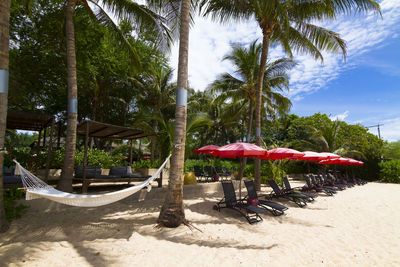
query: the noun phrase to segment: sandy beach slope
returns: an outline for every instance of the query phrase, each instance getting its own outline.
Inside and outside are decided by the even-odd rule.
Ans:
[[[283,201],[290,208],[283,217],[274,217],[268,214],[262,215],[264,222],[254,225],[249,225],[244,218],[229,210],[216,211],[211,208],[221,196],[221,192],[199,198],[185,200],[186,216],[202,233],[184,226],[174,229],[155,229],[155,223],[163,200],[156,199],[140,202],[130,199],[123,200],[111,205],[97,208],[78,208],[55,204],[49,204],[47,200],[31,200],[32,206],[22,218],[13,222],[9,232],[0,235],[0,266],[280,266],[284,265],[295,266],[400,266],[400,185],[369,183],[367,185],[354,187],[340,192],[333,197],[320,195],[314,203],[310,203],[306,208],[300,208]]]

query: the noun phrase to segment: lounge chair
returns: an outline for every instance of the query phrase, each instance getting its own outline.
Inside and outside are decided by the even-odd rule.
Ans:
[[[343,190],[346,189],[346,185],[342,183],[339,182],[336,178],[336,177],[331,174],[327,174],[329,175],[326,175],[326,179],[324,180],[327,180],[334,186],[338,187]]]
[[[297,193],[285,192],[279,188],[279,187],[274,180],[268,180],[268,182],[273,191],[269,196],[272,198],[285,198],[293,202],[299,206],[299,207],[303,207],[307,205],[306,201],[307,197],[303,195]]]
[[[203,171],[201,167],[196,165],[194,167],[194,173],[196,177],[197,182],[203,182],[203,178],[205,178],[204,172]]]
[[[289,178],[284,177],[283,180],[285,188],[285,191],[283,192],[289,192],[301,194],[307,197],[307,201],[314,201],[317,196],[317,195],[310,193],[297,191],[297,189],[301,190],[304,188],[300,187],[292,188],[288,179]]]
[[[251,224],[263,221],[259,213],[265,212],[265,210],[255,206],[249,205],[237,200],[235,190],[232,181],[221,181],[224,193],[224,198],[218,203],[213,208],[219,211],[224,208],[228,208],[238,212],[247,219],[247,221]]]
[[[225,167],[214,167],[215,173],[219,175],[218,176],[222,179],[220,180],[227,180],[227,178],[231,175],[229,174],[228,174]]]
[[[254,181],[250,180],[244,182],[247,189],[248,194],[248,198],[257,199],[258,201],[258,207],[260,207],[268,211],[274,215],[275,216],[279,216],[284,214],[284,211],[288,209],[286,206],[270,201],[266,200],[262,200],[258,198],[257,193],[255,186]]]
[[[321,187],[318,187],[311,182],[311,179],[309,175],[305,175],[305,177],[306,185],[302,188],[307,191],[314,191],[318,193],[324,193],[329,196],[333,196],[333,192],[329,190],[325,189]]]
[[[344,190],[345,188],[345,186],[337,185],[333,184],[335,183],[330,181],[326,178],[328,176],[320,174],[319,174],[316,179],[320,182],[319,183],[323,185],[323,186],[335,188],[333,189],[338,190]]]
[[[130,166],[113,166],[110,168],[109,175],[107,176],[103,176],[106,178],[123,178],[142,179],[147,179],[152,176],[150,175],[144,175],[137,173],[132,173],[132,170]]]
[[[206,178],[206,182],[213,182],[215,181],[214,177],[215,175],[213,169],[213,167],[211,166],[204,166],[203,169],[204,177]]]
[[[337,189],[333,188],[335,187],[329,186],[324,185],[318,181],[317,180],[318,175],[314,174],[312,174],[310,175],[311,181],[317,188],[319,188],[332,192],[332,194],[336,194]]]

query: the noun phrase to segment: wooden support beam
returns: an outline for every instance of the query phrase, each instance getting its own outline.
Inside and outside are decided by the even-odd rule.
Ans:
[[[46,167],[45,180],[47,183],[48,179],[49,171],[51,156],[53,144],[53,138],[55,125],[55,121],[53,117],[51,124],[50,137],[48,149],[48,153],[46,161]]]

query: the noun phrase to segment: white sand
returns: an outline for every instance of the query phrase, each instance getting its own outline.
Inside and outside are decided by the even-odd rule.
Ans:
[[[268,214],[262,215],[264,222],[252,225],[234,212],[226,209],[219,212],[212,209],[220,194],[185,201],[187,219],[202,231],[192,231],[185,226],[181,226],[175,229],[155,229],[161,201],[157,200],[138,202],[127,200],[103,207],[95,208],[78,208],[59,205],[54,205],[44,210],[35,205],[20,219],[13,222],[9,231],[0,237],[0,266],[281,266],[285,264],[291,266],[400,266],[400,185],[370,183],[339,192],[333,197],[320,196],[305,208],[299,208],[284,201],[290,208],[283,217],[274,217]]]

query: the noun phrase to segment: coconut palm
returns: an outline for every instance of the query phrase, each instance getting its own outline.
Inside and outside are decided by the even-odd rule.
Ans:
[[[262,89],[265,67],[267,62],[269,46],[272,41],[281,44],[287,54],[292,55],[292,50],[309,54],[316,59],[323,59],[321,52],[323,50],[334,53],[342,52],[344,59],[346,54],[346,46],[344,40],[341,39],[337,33],[316,25],[312,24],[313,21],[327,19],[335,19],[338,14],[343,13],[348,13],[355,9],[358,12],[366,12],[371,10],[380,13],[379,4],[372,0],[323,0],[319,1],[307,0],[271,0],[267,1],[261,0],[238,0],[234,1],[218,0],[210,0],[204,1],[205,9],[205,15],[212,14],[213,18],[222,22],[226,22],[232,19],[240,20],[255,19],[261,29],[263,36],[262,54],[260,60],[260,65],[259,74],[257,78],[256,93],[255,121],[256,135],[256,144],[259,145],[261,140],[261,121]],[[257,189],[260,190],[260,160],[256,160],[255,169],[255,181]]]
[[[175,89],[175,85],[171,83],[171,80],[173,75],[173,71],[170,67],[163,66],[158,62],[154,62],[146,72],[134,79],[135,85],[139,90],[141,92],[138,101],[140,105],[140,114],[148,118],[162,113],[164,117],[168,118],[170,114],[173,116],[173,111],[175,100],[174,93]],[[151,129],[150,133],[153,135],[151,139],[151,159],[154,160],[156,145],[156,137],[159,119],[150,118]]]
[[[177,94],[175,116],[173,147],[170,172],[169,173],[169,179],[168,190],[158,218],[158,224],[168,227],[177,227],[181,224],[186,222],[183,204],[183,174],[186,133],[187,101],[188,77],[188,50],[190,18],[191,0],[180,0],[179,27],[179,55],[178,66],[177,89]],[[173,10],[172,14],[177,14],[176,4],[179,4],[179,1],[159,1],[166,2],[169,7]]]
[[[259,62],[261,54],[261,45],[255,40],[247,48],[239,44],[232,44],[232,52],[224,57],[223,60],[229,60],[234,64],[235,68],[234,76],[228,73],[222,74],[219,78],[211,84],[210,88],[212,92],[219,94],[215,100],[217,102],[230,102],[240,104],[242,108],[248,110],[248,116],[244,121],[248,121],[247,130],[246,141],[250,142],[251,133],[256,96],[256,86],[257,76],[259,72]],[[283,58],[267,64],[265,73],[264,73],[262,98],[264,103],[268,103],[265,110],[266,113],[273,115],[277,112],[281,114],[287,112],[291,105],[291,101],[280,93],[285,89],[288,89],[289,79],[287,71],[293,68],[296,64],[293,60],[287,58]],[[239,174],[240,178],[243,174],[243,172],[247,159],[243,157]]]
[[[103,0],[104,1],[94,0],[86,0],[82,1],[74,0],[67,0],[66,9],[66,21],[67,73],[68,95],[68,111],[67,128],[65,144],[66,147],[62,173],[57,186],[61,191],[72,192],[72,180],[74,165],[74,158],[76,146],[77,105],[77,97],[78,93],[76,71],[75,40],[73,16],[76,5],[84,5],[89,12],[94,17],[101,23],[112,30],[111,33],[120,40],[121,45],[129,51],[131,56],[133,69],[140,70],[140,63],[139,58],[135,50],[129,43],[120,30],[114,23],[104,10],[104,8],[112,12],[114,16],[120,19],[124,18],[132,24],[139,28],[144,26],[152,29],[152,31],[162,33],[160,36],[164,36],[168,32],[166,27],[163,23],[163,19],[155,13],[141,5],[131,1]],[[95,11],[92,10],[89,3],[96,7]],[[167,38],[161,38],[162,41]]]
[[[0,149],[3,149],[5,140],[6,122],[7,117],[8,99],[8,78],[9,56],[9,26],[10,10],[11,0],[0,1]],[[1,171],[0,174],[0,233],[7,231],[9,227],[5,214],[4,206],[3,187],[3,172]],[[4,156],[4,149],[0,153],[0,171],[3,170]]]

